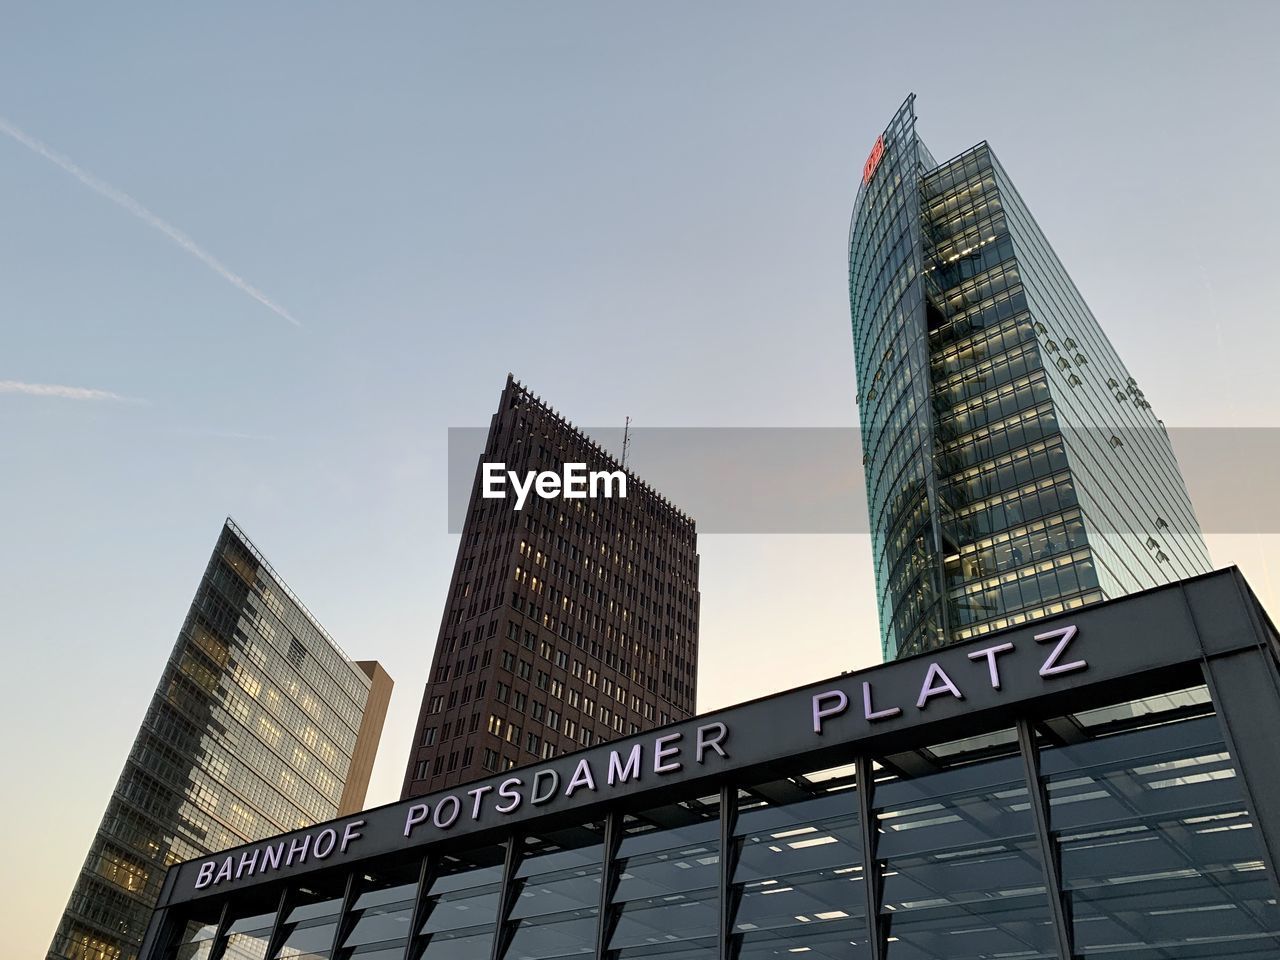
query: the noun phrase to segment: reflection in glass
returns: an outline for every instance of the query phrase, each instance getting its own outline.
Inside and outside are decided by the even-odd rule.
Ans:
[[[880,918],[887,936],[887,960],[974,960],[991,957],[1056,958],[1050,910],[1021,758],[1014,731],[1009,730],[883,758],[873,795],[878,841],[876,854],[884,869]]]
[[[732,887],[737,906],[731,927],[731,954],[739,960],[762,960],[805,952],[814,960],[865,960],[870,954],[865,918],[866,910],[861,833],[853,764],[752,786],[739,792]]]
[[[288,896],[280,933],[280,947],[271,960],[327,960],[334,939],[335,929],[342,906],[344,885],[339,878],[331,878],[328,883],[318,883],[314,886],[299,886]]]
[[[1120,953],[1127,960],[1212,957],[1221,960],[1280,957],[1280,918],[1263,864],[1259,838],[1204,686],[1047,721],[1042,728],[1041,768],[1049,798],[1049,817],[1070,909],[1076,953],[1086,958]]]
[[[484,960],[489,956],[496,924],[505,851],[505,847],[493,846],[432,859],[427,891],[423,900],[422,916],[414,949],[411,955],[412,960]]]
[[[204,913],[199,917],[188,920],[179,938],[174,954],[175,960],[210,960],[217,929],[219,911],[213,910]]]
[[[617,864],[618,884],[611,898],[613,926],[607,943],[609,960],[660,957],[670,960],[714,960],[717,952],[719,859],[719,796],[678,803],[625,816]]]
[[[379,960],[384,955],[402,958],[409,932],[418,883],[419,863],[410,862],[399,867],[361,874],[357,879],[352,908],[344,923],[344,931],[335,960]]]
[[[548,960],[552,958],[592,955],[595,951],[602,876],[604,826],[601,822],[522,838],[520,861],[515,872],[514,902],[510,911],[511,940],[505,955],[508,960]]]

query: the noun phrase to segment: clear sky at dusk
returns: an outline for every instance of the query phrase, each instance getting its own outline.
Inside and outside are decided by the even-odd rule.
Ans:
[[[1280,426],[1273,365],[1280,352],[1276,263],[1280,3],[618,3],[5,5],[0,14],[0,618],[5,788],[0,794],[0,925],[7,957],[42,956],[225,515],[231,514],[351,656],[381,659],[397,683],[369,803],[396,798],[456,547],[445,513],[447,427],[486,425],[509,370],[579,425],[839,427],[857,424],[845,242],[863,159],[905,94],[916,91],[920,133],[940,160],[988,139],[1157,412],[1171,426]],[[700,708],[713,708],[877,661],[879,652],[866,536],[703,536]],[[1209,537],[1215,564],[1240,563],[1265,601],[1274,604],[1275,537]],[[630,461],[643,477],[646,451],[637,444]]]

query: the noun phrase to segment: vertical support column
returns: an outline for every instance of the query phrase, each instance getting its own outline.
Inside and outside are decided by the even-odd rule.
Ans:
[[[229,901],[223,904],[215,931],[215,935],[212,944],[209,960],[220,960],[225,952],[225,943],[223,943],[229,924]]]
[[[732,879],[737,861],[736,845],[734,841],[738,809],[736,785],[726,784],[720,791],[719,878],[719,905],[718,960],[730,960],[731,939],[737,904],[732,895]]]
[[[501,960],[511,939],[511,932],[507,921],[515,891],[515,874],[519,867],[521,836],[513,832],[508,838],[501,882],[500,886],[490,960]]]
[[[169,908],[161,907],[154,911],[148,925],[138,954],[139,960],[161,960],[165,953],[169,953],[174,930]]]
[[[138,954],[139,960],[162,960],[165,955],[172,952],[173,942],[178,935],[176,928],[178,924],[177,914],[167,906],[170,900],[176,877],[176,871],[171,870],[166,873],[157,902],[157,906],[150,919]]]
[[[603,849],[603,857],[601,881],[601,891],[598,914],[595,959],[600,960],[604,957],[613,931],[614,921],[614,912],[612,906],[612,899],[617,887],[619,872],[616,860],[621,841],[622,827],[622,815],[616,811],[606,816]]]
[[[873,802],[875,786],[872,762],[868,756],[859,756],[856,761],[856,791],[859,808],[859,820],[863,850],[863,877],[866,899],[866,925],[870,948],[870,960],[886,960],[888,929],[883,929],[880,920],[880,904],[883,887],[882,872],[877,858],[878,834],[875,823]]]
[[[331,958],[335,956],[343,938],[349,918],[349,914],[356,896],[356,886],[355,879],[357,871],[351,870],[348,874],[343,896],[336,919],[332,941],[327,956]]]
[[[414,903],[411,913],[410,924],[402,960],[415,960],[416,956],[415,949],[418,931],[423,921],[424,901],[432,881],[431,870],[431,856],[424,856],[420,864],[417,886]]]
[[[267,949],[264,953],[264,960],[275,960],[276,956],[281,948],[283,936],[283,926],[286,914],[291,907],[293,890],[292,886],[286,885],[282,890],[271,932],[268,939]]]
[[[1039,754],[1031,723],[1024,718],[1018,721],[1017,730],[1029,800],[1033,814],[1048,899],[1058,953],[1062,960],[1070,960],[1074,957],[1071,927],[1061,885],[1057,851],[1050,831],[1047,793],[1040,775]]]
[[[1280,768],[1275,759],[1275,731],[1280,728],[1280,683],[1274,659],[1265,647],[1257,647],[1222,655],[1208,655],[1203,663],[1203,672],[1227,746],[1233,761],[1246,805],[1257,827],[1268,875],[1275,893],[1280,897]]]

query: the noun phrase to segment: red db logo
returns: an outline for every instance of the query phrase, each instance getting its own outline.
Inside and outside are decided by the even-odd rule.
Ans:
[[[863,180],[864,184],[868,183],[874,174],[883,155],[884,151],[884,141],[883,136],[878,137],[864,165],[863,174]]]

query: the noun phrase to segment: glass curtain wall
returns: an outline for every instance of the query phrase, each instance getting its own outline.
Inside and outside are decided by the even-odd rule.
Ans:
[[[938,442],[937,457],[951,639],[958,641],[1102,599],[1041,346],[1031,312],[1003,198],[988,149],[983,143],[931,172],[922,181],[933,415]]]
[[[520,832],[506,843],[403,859],[390,866],[368,861],[283,890],[269,887],[223,911],[198,903],[178,921],[179,935],[162,960],[545,960],[596,956],[610,960],[781,960],[802,954],[821,960],[957,960],[1123,957],[1127,960],[1258,960],[1280,956],[1280,918],[1255,824],[1207,690],[1199,685],[1038,720],[902,752],[846,757],[838,765],[809,766],[799,757],[792,768],[725,785],[717,795],[675,799],[655,808],[615,807],[604,819]]]
[[[888,658],[936,645],[947,635],[940,537],[932,504],[937,494],[929,416],[929,364],[921,254],[920,177],[934,162],[915,134],[914,98],[908,98],[877,143],[878,162],[869,163],[856,201],[849,242],[850,290],[863,448],[883,646]]]

